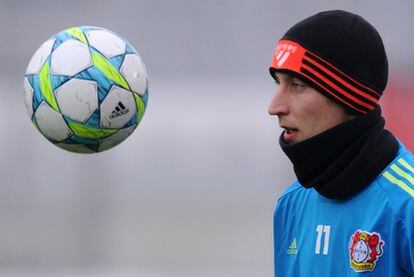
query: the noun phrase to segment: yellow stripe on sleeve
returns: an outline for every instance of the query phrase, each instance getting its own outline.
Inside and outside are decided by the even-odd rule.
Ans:
[[[402,170],[402,168],[401,168],[395,164],[393,164],[392,166],[391,164],[391,169],[393,169],[396,173],[402,177],[403,177],[409,181],[410,183],[414,185],[414,178],[409,174]]]
[[[410,187],[404,182],[403,181],[396,178],[391,174],[387,171],[382,175],[392,183],[399,186],[402,189],[408,193],[413,197],[414,197],[414,190]]]
[[[414,173],[414,167],[413,167],[404,160],[405,159],[400,158],[398,161],[398,162],[408,169],[410,171],[413,173]]]

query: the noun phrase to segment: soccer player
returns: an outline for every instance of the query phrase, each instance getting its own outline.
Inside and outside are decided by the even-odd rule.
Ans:
[[[276,46],[270,71],[278,86],[269,106],[269,114],[277,117],[280,125],[284,130],[279,139],[281,148],[292,162],[297,181],[288,188],[278,200],[274,216],[274,252],[275,276],[336,276],[414,276],[414,156],[390,132],[384,129],[385,122],[378,102],[386,87],[388,76],[388,63],[382,40],[376,29],[359,15],[336,10],[319,13],[301,21],[289,29]]]

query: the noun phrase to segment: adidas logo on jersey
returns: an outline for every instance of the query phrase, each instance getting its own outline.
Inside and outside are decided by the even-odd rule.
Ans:
[[[290,246],[288,247],[287,254],[292,255],[296,255],[298,251],[297,247],[296,238],[294,238]]]
[[[118,102],[117,106],[115,108],[112,112],[109,118],[112,119],[116,118],[129,112],[129,109],[125,107],[122,103],[123,102]]]

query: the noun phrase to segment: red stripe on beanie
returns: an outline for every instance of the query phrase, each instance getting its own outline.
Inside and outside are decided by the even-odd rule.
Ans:
[[[352,101],[353,102],[358,104],[370,110],[374,110],[375,108],[376,107],[369,104],[368,104],[360,99],[357,98],[343,90],[326,78],[306,65],[301,66],[306,69],[325,83],[329,85],[329,87],[330,87],[346,98]],[[321,84],[319,83],[318,83],[319,85]]]
[[[375,109],[378,103],[381,93],[374,90],[362,84],[339,69],[315,54],[309,51],[297,43],[289,40],[280,40],[276,46],[270,68],[274,70],[285,70],[292,71],[305,78],[319,90],[322,89],[321,92],[334,97],[334,99],[356,111],[364,114]],[[303,69],[313,75],[305,74]]]
[[[351,103],[349,100],[338,93],[336,93],[332,90],[329,89],[326,85],[322,84],[315,79],[311,76],[304,73],[302,73],[302,77],[303,76],[315,84],[319,84],[317,85],[316,85],[318,90],[321,89],[326,93],[333,97],[338,101],[343,104],[360,113],[365,114],[367,113],[367,110],[363,107],[356,107],[358,106],[354,104],[356,103]]]

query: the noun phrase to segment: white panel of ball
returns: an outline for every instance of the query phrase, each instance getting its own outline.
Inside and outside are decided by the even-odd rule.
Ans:
[[[41,132],[47,137],[56,141],[62,141],[69,137],[73,134],[63,118],[61,114],[52,109],[46,102],[42,102],[37,109],[35,113],[35,118],[38,126]]]
[[[26,71],[26,74],[38,74],[42,66],[51,53],[55,41],[54,37],[53,39],[50,39],[43,43],[40,47],[35,53],[30,61]]]
[[[86,34],[89,44],[95,48],[105,56],[109,58],[125,53],[126,46],[123,40],[117,36],[107,31],[103,30],[89,30]]]
[[[71,152],[82,153],[94,153],[94,151],[93,151],[84,145],[80,144],[70,144],[62,143],[58,143],[54,145],[56,145],[59,147]]]
[[[74,39],[69,39],[64,42],[55,49],[52,54],[51,61],[51,70],[52,74],[67,76],[73,76],[87,68],[93,65],[92,59],[90,55],[89,48],[86,44]]]
[[[124,58],[123,62],[120,68],[120,71],[122,75],[128,83],[132,91],[137,93],[142,96],[144,96],[147,85],[147,75],[145,67],[141,59],[137,55],[133,54],[127,54]]]
[[[70,118],[79,122],[86,123],[89,117],[94,113],[98,106],[98,100],[97,83],[93,81],[73,78],[59,87],[55,91],[55,96],[62,114]]]
[[[111,148],[117,145],[123,141],[135,130],[136,126],[137,125],[134,125],[127,128],[125,128],[121,129],[114,134],[106,138],[100,140],[99,151],[103,151]]]
[[[135,115],[136,111],[136,106],[135,102],[134,97],[131,92],[122,88],[115,86],[113,86],[110,91],[101,104],[100,115],[100,126],[104,128],[121,128]]]
[[[24,80],[25,101],[27,111],[30,118],[32,118],[33,114],[33,93],[34,91],[32,87],[29,82],[27,77],[25,77]]]

